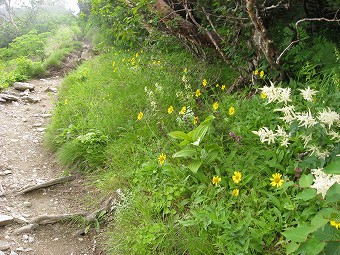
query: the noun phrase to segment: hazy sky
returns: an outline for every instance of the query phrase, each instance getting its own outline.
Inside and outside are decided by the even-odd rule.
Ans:
[[[77,5],[77,0],[64,0],[67,6],[68,9],[69,7],[70,11],[71,9],[73,13],[78,13],[79,11],[79,9]]]

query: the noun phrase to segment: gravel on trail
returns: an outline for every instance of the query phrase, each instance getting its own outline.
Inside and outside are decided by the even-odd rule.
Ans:
[[[29,85],[35,87],[27,89],[21,88],[26,84],[19,84],[20,90],[13,87],[1,92],[0,99],[0,255],[93,255],[106,254],[98,246],[96,233],[81,235],[79,230],[85,227],[72,221],[41,225],[31,224],[30,220],[38,216],[83,213],[89,210],[90,203],[86,203],[86,197],[90,202],[92,198],[91,188],[87,189],[85,180],[80,178],[64,183],[41,189],[21,195],[17,192],[28,186],[32,186],[43,183],[62,176],[65,169],[58,165],[54,155],[43,146],[43,137],[46,126],[50,120],[53,103],[56,97],[58,88],[62,80],[61,76],[52,78],[29,81]]]

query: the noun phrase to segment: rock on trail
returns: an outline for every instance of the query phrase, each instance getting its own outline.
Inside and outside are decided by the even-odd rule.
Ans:
[[[33,255],[104,255],[103,251],[98,249],[95,235],[78,236],[79,230],[85,226],[64,222],[42,225],[29,222],[34,218],[43,215],[56,215],[80,213],[93,209],[86,208],[82,202],[84,196],[91,197],[90,191],[83,186],[84,181],[78,178],[68,182],[45,188],[21,195],[17,192],[25,187],[37,185],[62,176],[64,170],[57,163],[53,155],[46,150],[42,143],[45,127],[51,117],[52,103],[57,93],[57,89],[61,81],[60,77],[53,78],[37,80],[22,84],[18,82],[14,87],[0,93],[0,255],[22,255],[26,254]]]

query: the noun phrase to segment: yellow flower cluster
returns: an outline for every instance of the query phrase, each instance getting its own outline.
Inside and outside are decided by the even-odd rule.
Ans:
[[[265,75],[263,70],[260,71],[256,69],[254,72],[254,76],[255,74],[256,76],[259,75],[261,79],[262,77],[263,79],[264,74]]]

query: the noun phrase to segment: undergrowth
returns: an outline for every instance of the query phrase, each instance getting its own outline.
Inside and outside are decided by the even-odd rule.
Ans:
[[[256,85],[244,84],[244,89],[233,94],[227,92],[236,77],[232,70],[218,63],[205,64],[180,51],[170,52],[138,50],[112,51],[89,61],[65,78],[45,140],[49,147],[55,151],[62,162],[75,170],[90,173],[96,185],[107,192],[116,192],[118,198],[115,205],[114,221],[109,236],[108,249],[111,254],[334,254],[339,251],[340,223],[338,210],[339,196],[339,133],[339,100],[338,51],[335,47],[333,51],[324,50],[333,62],[326,65],[320,64],[315,57],[308,59],[298,76],[285,83],[273,84],[267,70],[254,70],[253,77]],[[334,181],[326,191],[315,185],[323,170],[328,174],[327,178]]]

